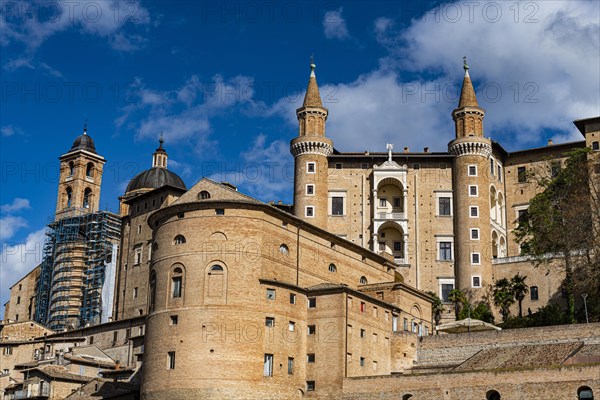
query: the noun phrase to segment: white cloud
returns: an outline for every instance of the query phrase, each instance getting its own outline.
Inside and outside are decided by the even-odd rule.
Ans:
[[[4,213],[11,213],[30,208],[30,203],[28,199],[20,198],[15,198],[12,203],[0,206],[0,211]]]
[[[2,249],[0,257],[0,294],[1,304],[4,304],[9,298],[9,287],[16,282],[41,262],[42,258],[42,251],[45,238],[45,227],[29,234],[24,242],[12,244],[2,242]]]
[[[350,37],[346,22],[342,15],[343,8],[341,7],[337,10],[327,11],[324,16],[323,21],[324,35],[329,39],[338,39],[342,40],[346,39]]]
[[[150,15],[147,9],[142,6],[139,0],[126,1],[100,0],[81,0],[74,2],[48,2],[41,0],[33,0],[16,3],[10,12],[0,14],[0,45],[5,46],[14,43],[24,45],[23,55],[15,59],[9,58],[5,64],[6,70],[13,70],[22,67],[31,67],[31,59],[39,47],[48,39],[54,35],[70,29],[78,29],[81,33],[99,36],[106,38],[108,43],[117,51],[132,51],[138,49],[144,43],[144,39],[138,35],[129,33],[127,28],[138,25],[146,25],[150,23]]]
[[[27,222],[24,218],[17,216],[12,216],[4,216],[0,218],[0,240],[3,241],[7,240],[13,237],[16,232],[22,228],[27,227]]]
[[[6,137],[14,135],[16,133],[18,133],[18,130],[16,129],[11,125],[7,125],[0,128],[0,133],[1,135]]]

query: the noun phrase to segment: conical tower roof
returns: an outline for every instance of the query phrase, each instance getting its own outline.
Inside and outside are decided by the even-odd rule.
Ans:
[[[316,65],[311,61],[310,67],[311,71],[308,85],[303,104],[303,107],[323,107],[320,95],[316,78],[315,71]]]
[[[458,108],[469,107],[479,107],[476,97],[472,82],[468,72],[469,68],[466,61],[466,56],[464,59],[464,66],[465,74],[462,87],[460,99],[459,103]]]

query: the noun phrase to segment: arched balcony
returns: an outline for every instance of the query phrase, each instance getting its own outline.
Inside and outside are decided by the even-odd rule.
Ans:
[[[377,245],[376,250],[380,255],[386,253],[393,256],[395,262],[401,264],[406,262],[407,235],[401,225],[392,221],[388,221],[381,225],[376,234],[376,241]]]

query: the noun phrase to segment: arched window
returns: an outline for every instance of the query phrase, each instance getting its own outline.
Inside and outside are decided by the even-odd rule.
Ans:
[[[206,270],[203,295],[204,295],[204,304],[216,305],[221,304],[226,304],[227,298],[227,267],[219,262],[219,264],[208,264],[210,265]]]
[[[186,238],[182,235],[177,235],[174,239],[174,244],[177,245],[183,244],[186,243]]]
[[[203,200],[207,199],[210,199],[211,197],[210,193],[207,191],[201,191],[198,196],[200,200],[201,199]]]
[[[583,400],[593,400],[594,398],[592,389],[586,386],[584,386],[579,388],[577,392],[578,398],[578,399]]]
[[[279,248],[280,253],[287,256],[288,254],[289,256],[289,249],[287,245],[283,244],[281,244]]]
[[[223,267],[219,265],[213,265],[210,270],[212,272],[223,272]]]
[[[69,162],[69,177],[72,177],[74,174],[74,162],[70,161],[72,162]]]
[[[87,188],[86,190],[85,188],[83,199],[83,208],[90,208],[91,196],[91,189]]]
[[[486,400],[501,400],[501,397],[499,392],[495,390],[491,390],[486,393]]]
[[[72,191],[71,187],[67,187],[66,190],[66,207],[71,207],[72,203]]]
[[[337,266],[336,268],[335,264],[331,263],[329,266],[329,272],[335,273],[336,271],[337,273]],[[365,279],[366,281],[366,278]]]
[[[156,272],[152,270],[150,278],[150,291],[149,308],[149,312],[153,312],[155,308],[156,300]]]
[[[406,394],[402,396],[402,400],[408,400],[412,398],[414,396],[411,394]]]
[[[173,269],[171,280],[171,296],[173,299],[182,297],[183,289],[183,271],[181,267],[177,267]]]
[[[360,284],[362,284],[363,285],[368,283],[367,278],[364,276],[363,275],[360,279]]]
[[[86,169],[86,177],[93,177],[94,171],[94,166],[91,162],[87,164]]]

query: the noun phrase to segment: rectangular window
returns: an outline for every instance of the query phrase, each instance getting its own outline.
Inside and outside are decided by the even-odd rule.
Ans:
[[[377,307],[373,307],[373,316],[376,318],[378,315],[378,309]]]
[[[178,323],[178,316],[176,315],[171,315],[170,318],[170,325],[177,325]]]
[[[468,175],[471,176],[477,176],[477,166],[475,165],[469,165],[468,168]]]
[[[498,179],[501,183],[502,179],[502,167],[499,165],[497,167]]]
[[[412,166],[413,169],[415,170],[419,170],[420,168],[420,164],[418,163],[414,163]]]
[[[493,177],[494,173],[494,160],[492,159],[490,159],[490,173]]]
[[[403,329],[404,331],[408,331],[408,320],[407,318],[403,318]]]
[[[365,362],[365,358],[364,357],[360,357],[360,361],[359,363],[361,367],[364,367]]]
[[[361,165],[361,169],[368,169],[368,164],[366,163],[362,163]]]
[[[451,198],[449,197],[439,197],[438,201],[439,203],[439,215],[444,216],[450,216],[451,214]]]
[[[395,241],[393,242],[394,248],[394,252],[402,252],[403,248],[402,249],[403,242],[399,241]]]
[[[450,242],[439,242],[439,259],[442,260],[447,261],[452,260],[452,243]]]
[[[182,276],[172,277],[172,298],[180,298],[182,295]]]
[[[379,251],[385,251],[386,249],[386,242],[384,241],[380,241],[379,244]]]
[[[475,185],[470,185],[469,188],[469,196],[472,197],[477,197],[478,195],[478,187]]]
[[[308,325],[307,334],[310,335],[315,335],[316,333],[316,325]]]
[[[21,299],[20,296],[18,296],[16,302],[16,304],[20,304]]]
[[[290,293],[290,304],[296,304],[296,295],[294,293]]]
[[[397,331],[398,329],[398,317],[397,315],[393,315],[392,318],[392,329],[393,331]]]
[[[377,361],[373,361],[373,370],[376,371],[377,371],[378,365]]]
[[[307,363],[315,363],[315,354],[313,353],[308,353],[307,356]]]
[[[133,292],[133,297],[135,300],[138,296],[138,287],[134,287]]]
[[[478,206],[471,206],[470,209],[470,217],[473,218],[477,218],[479,215],[478,210]]]
[[[363,313],[365,312],[366,306],[365,302],[361,302],[360,305],[360,312]]]
[[[377,333],[373,333],[372,338],[373,338],[373,342],[375,343],[378,342],[378,337]]]
[[[479,276],[473,276],[472,279],[472,287],[475,288],[480,288],[481,286],[481,277]]]
[[[314,195],[314,185],[310,184],[308,185],[306,185],[306,195]]]
[[[470,230],[471,235],[471,240],[479,240],[479,229],[477,228],[473,228],[471,229]]]
[[[290,332],[294,332],[295,330],[295,322],[291,321],[289,321],[288,328],[288,329]]]
[[[402,200],[401,197],[393,197],[393,207],[396,208],[402,208],[403,205],[401,201]]]
[[[308,162],[307,165],[307,173],[314,174],[316,171],[316,166],[315,162]]]
[[[294,366],[294,358],[290,357],[288,357],[288,375],[292,375],[293,374]]]
[[[600,142],[594,141],[596,142],[592,142],[592,150],[600,150]]]
[[[4,348],[4,355],[12,355],[13,353],[12,347],[10,346],[8,346]]]
[[[274,327],[275,321],[276,320],[272,317],[266,317],[265,320],[265,326],[268,327]]]
[[[365,329],[361,329],[360,332],[360,336],[361,338],[365,338],[366,337],[366,333]]]
[[[379,206],[382,207],[387,207],[387,198],[383,197],[381,198],[379,198]]]
[[[471,253],[471,263],[474,264],[480,264],[480,254],[478,253]]]
[[[313,298],[308,298],[308,308],[316,308],[316,298],[312,297]]]
[[[342,163],[336,163],[335,165],[335,169],[340,170],[338,169],[342,169]]]
[[[305,216],[310,218],[314,217],[314,207],[312,206],[306,206],[305,212]]]
[[[264,354],[264,376],[268,377],[272,377],[273,375],[273,354]]]
[[[275,300],[276,296],[276,291],[277,290],[268,288],[266,291],[266,298],[269,300]]]
[[[450,293],[454,288],[454,284],[450,283],[442,283],[441,286],[441,300],[444,302],[449,302],[449,297]]]
[[[536,286],[531,286],[530,289],[530,297],[532,301],[535,301],[539,299],[538,287]]]
[[[332,197],[332,215],[344,215],[344,198],[342,197]]]
[[[175,369],[175,352],[173,351],[169,352],[168,353],[168,369],[173,370]]]
[[[518,167],[517,170],[517,175],[518,181],[519,183],[523,183],[527,181],[527,176],[526,167]]]
[[[225,214],[224,209],[215,209],[215,214],[218,215],[223,215]]]
[[[315,381],[306,381],[306,390],[309,391],[314,391],[315,389]]]

